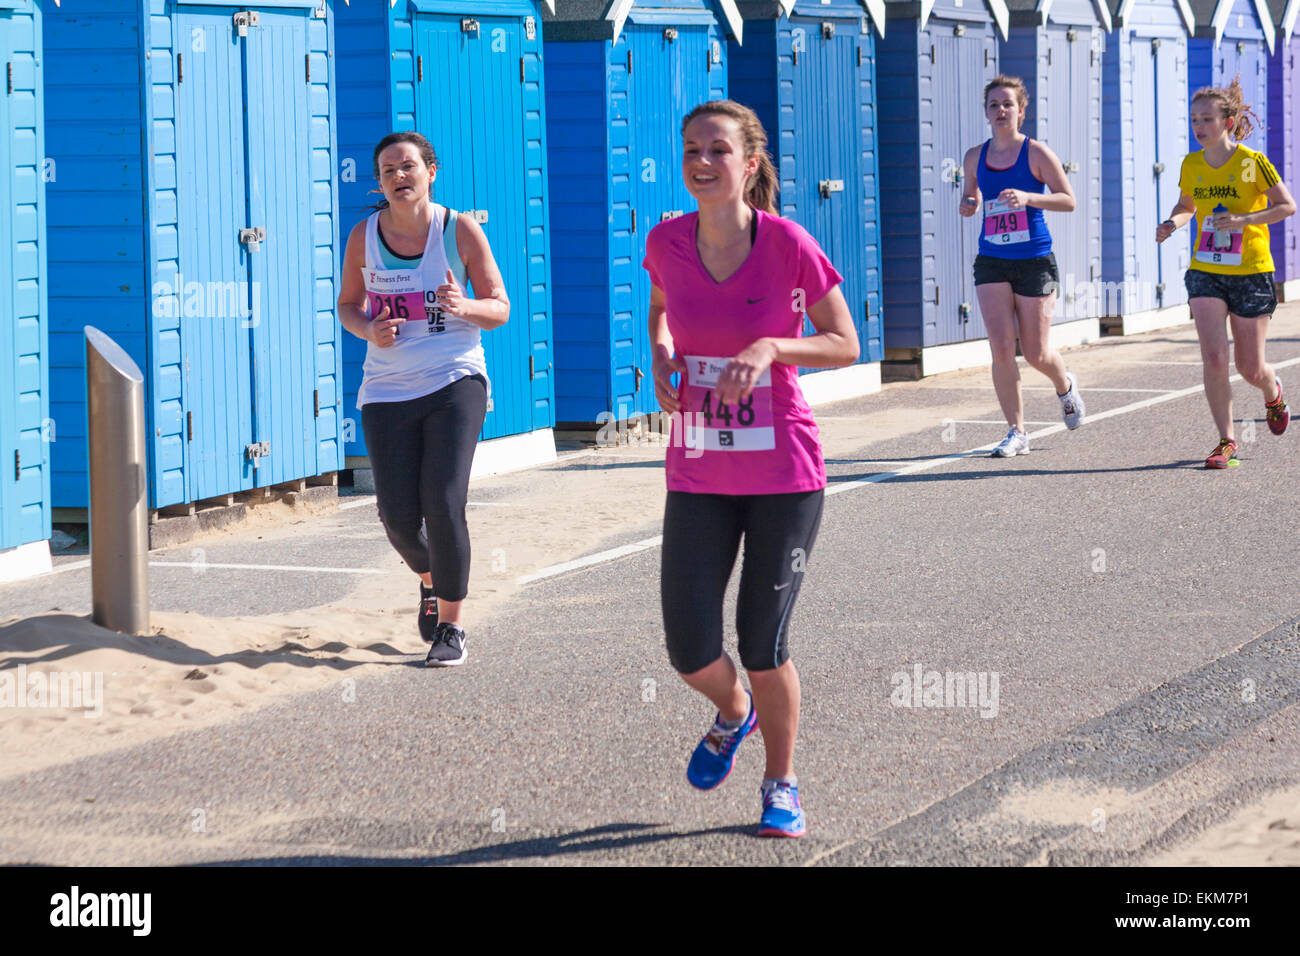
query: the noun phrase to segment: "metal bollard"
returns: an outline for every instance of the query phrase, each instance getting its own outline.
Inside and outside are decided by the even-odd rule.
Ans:
[[[150,629],[147,580],[148,512],[143,377],[137,365],[117,343],[96,328],[85,326],[90,494],[90,535],[93,623],[121,633],[148,634]]]

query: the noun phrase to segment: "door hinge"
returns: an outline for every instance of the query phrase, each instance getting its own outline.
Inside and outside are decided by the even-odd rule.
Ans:
[[[633,72],[633,51],[629,48],[627,52],[627,64],[626,68],[629,75]]]
[[[13,66],[12,62],[6,62],[6,77],[7,93],[11,95],[14,89],[13,80]]]
[[[313,401],[314,417],[318,418],[320,414],[319,389],[313,391]]]
[[[529,374],[529,379],[530,381],[534,380],[535,374],[535,361],[534,356],[530,355],[528,360]]]
[[[871,316],[870,305],[870,301],[868,300],[864,302],[864,320],[869,321]]]
[[[792,51],[792,65],[797,67],[799,60],[799,51],[796,46]]]
[[[264,227],[254,227],[239,229],[239,242],[247,247],[247,251],[251,253],[259,251],[260,243],[265,241],[266,234]]]
[[[713,60],[711,51],[706,49],[706,72],[712,73]]]
[[[860,67],[863,65],[863,48],[859,45],[856,52],[857,66]]]
[[[187,411],[186,416],[186,431],[187,441],[193,441],[193,422],[192,411]]]
[[[246,37],[248,34],[248,27],[253,26],[255,27],[259,25],[259,14],[255,11],[240,11],[232,15],[232,21],[239,37]]]
[[[304,57],[305,63],[305,75],[306,81],[309,85],[311,82],[311,54],[307,53]]]
[[[16,449],[14,457],[14,481],[19,483],[21,475],[21,465],[20,450]]]
[[[641,384],[644,374],[640,368],[634,367],[635,382],[634,391],[639,392],[641,388]]]
[[[1089,65],[1091,66],[1095,65],[1095,58],[1096,52],[1095,48],[1090,48]]]
[[[246,460],[251,462],[254,468],[259,467],[259,460],[263,457],[269,456],[271,452],[271,445],[269,441],[247,444],[245,450]]]
[[[935,46],[932,44],[929,51],[929,58],[932,65],[935,63]],[[987,50],[986,53],[987,56]]]
[[[417,82],[423,82],[423,73],[422,56],[417,56]]]
[[[940,303],[940,288],[938,284],[936,284],[935,291],[934,303],[937,307]]]
[[[630,210],[631,214],[631,233],[635,235],[637,232],[637,217],[635,208]]]
[[[1049,67],[1052,65],[1053,59],[1053,52],[1051,46],[1048,46],[1047,53],[1047,63]],[[986,52],[986,66],[987,64],[987,49]]]
[[[531,41],[535,40],[536,36],[536,21],[534,16],[527,16],[524,21],[525,29],[525,36],[526,40]]]
[[[176,59],[177,83],[179,84],[183,82],[183,54],[177,52]]]
[[[480,30],[480,24],[477,19],[468,17],[461,20],[461,28],[463,33],[473,34],[477,37]]]
[[[984,53],[984,65],[986,69],[989,65],[989,51],[987,48],[983,51]],[[1050,47],[1049,49],[1049,63],[1050,61]]]
[[[519,68],[520,82],[522,83],[526,81],[525,66],[525,58],[521,55],[519,62]]]

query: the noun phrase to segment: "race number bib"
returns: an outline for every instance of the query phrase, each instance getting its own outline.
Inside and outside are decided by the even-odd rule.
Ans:
[[[1030,239],[1028,213],[1026,208],[1013,209],[1009,204],[1000,200],[988,200],[983,204],[985,213],[983,239],[995,245],[1006,245],[1025,242]]]
[[[362,268],[367,294],[369,315],[372,320],[380,316],[385,308],[389,309],[391,318],[407,321],[425,318],[425,292],[418,270],[380,270]]]
[[[763,372],[748,398],[737,404],[726,404],[717,399],[715,392],[718,378],[731,359],[726,357],[684,356],[687,365],[685,399],[683,406],[683,446],[689,449],[727,452],[772,450],[776,446],[771,401],[772,386],[770,368]]]
[[[1235,230],[1217,230],[1202,227],[1194,258],[1201,262],[1226,265],[1242,265],[1243,232]]]

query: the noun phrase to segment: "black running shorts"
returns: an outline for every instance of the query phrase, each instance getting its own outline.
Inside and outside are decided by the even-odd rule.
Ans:
[[[669,492],[665,508],[661,574],[661,600],[670,664],[680,673],[694,673],[719,659],[723,652],[723,602],[742,536],[744,549],[737,607],[738,652],[743,666],[750,671],[772,670],[788,660],[787,638],[791,613],[820,523],[825,491],[816,491],[768,495],[722,495]]]
[[[1059,273],[1054,254],[1050,253],[1046,256],[1023,259],[1010,259],[977,254],[973,268],[975,285],[999,283],[1010,283],[1014,294],[1029,297],[1046,297],[1059,290]]]
[[[1273,272],[1238,275],[1212,273],[1196,269],[1188,269],[1185,274],[1185,284],[1189,298],[1204,297],[1220,299],[1226,303],[1229,313],[1243,318],[1270,317],[1277,307],[1276,291]]]

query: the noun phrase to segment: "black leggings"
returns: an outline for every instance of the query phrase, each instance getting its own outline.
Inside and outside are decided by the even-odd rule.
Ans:
[[[374,479],[379,515],[392,545],[416,574],[431,573],[433,594],[446,601],[461,601],[467,595],[470,563],[470,543],[465,515],[468,481],[476,445],[486,414],[486,381],[480,374],[462,378],[428,395],[405,402],[368,403],[362,407],[362,423]]]
[[[722,656],[722,613],[724,596],[742,536],[744,549],[736,620],[740,660],[749,671],[773,670],[788,659],[787,636],[790,616],[822,516],[824,491],[763,495],[722,495],[669,492],[665,509],[661,573],[661,600],[670,663],[680,673],[694,673]]]

